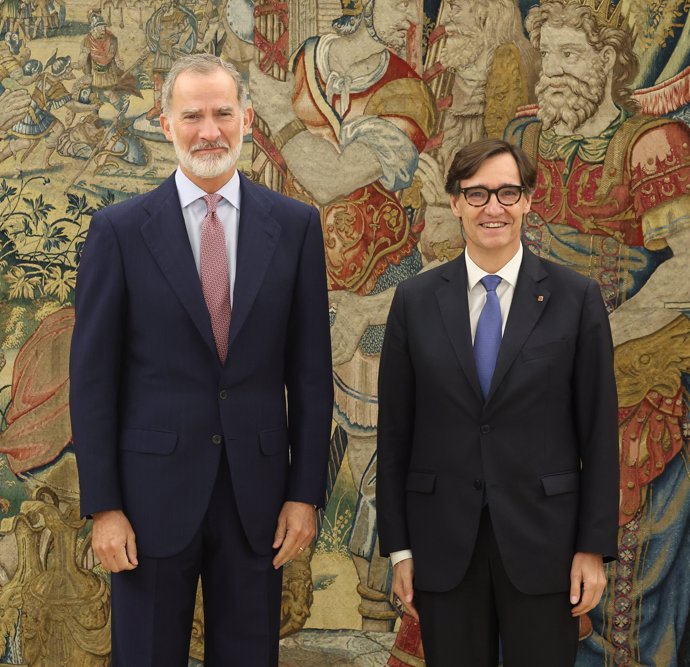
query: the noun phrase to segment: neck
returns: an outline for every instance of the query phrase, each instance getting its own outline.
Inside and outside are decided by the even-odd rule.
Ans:
[[[348,51],[353,57],[353,62],[359,62],[375,54],[380,53],[386,49],[385,45],[372,38],[363,20],[361,24],[353,35],[345,37],[348,47]]]
[[[490,274],[495,274],[507,264],[515,255],[518,251],[519,247],[519,241],[518,244],[512,247],[501,249],[500,253],[495,250],[485,250],[475,247],[468,246],[466,250],[474,263],[481,269]]]

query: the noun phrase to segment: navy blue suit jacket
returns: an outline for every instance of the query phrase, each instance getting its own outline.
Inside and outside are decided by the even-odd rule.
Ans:
[[[248,540],[257,553],[270,553],[279,510],[286,500],[322,504],[332,412],[332,388],[328,309],[321,227],[316,209],[258,186],[242,176],[237,266],[227,364],[220,365],[209,318],[185,227],[173,175],[155,190],[95,213],[78,272],[75,327],[71,355],[71,416],[80,482],[82,515],[122,508],[135,529],[139,554],[154,557],[174,556],[188,544],[199,527],[210,498],[221,456],[226,452],[240,516]]]

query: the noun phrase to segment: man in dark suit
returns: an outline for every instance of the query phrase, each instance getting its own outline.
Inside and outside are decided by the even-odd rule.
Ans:
[[[71,367],[71,414],[80,480],[82,514],[93,516],[92,548],[112,577],[113,664],[118,667],[186,667],[198,576],[204,592],[206,666],[277,666],[282,565],[307,547],[315,533],[315,507],[323,502],[332,402],[328,309],[321,227],[315,209],[252,184],[235,170],[244,136],[254,118],[237,70],[212,55],[199,54],[176,61],[163,89],[162,129],[174,145],[181,166],[154,191],[102,210],[93,216],[79,271]]]
[[[522,152],[501,140],[487,139],[466,146],[455,155],[446,183],[453,211],[460,220],[467,245],[463,256],[402,283],[395,294],[386,329],[379,378],[377,505],[381,550],[394,561],[393,589],[409,613],[419,619],[428,667],[497,666],[500,636],[505,667],[566,667],[574,664],[578,635],[578,618],[598,603],[605,585],[603,562],[616,557],[618,484],[617,405],[611,335],[598,284],[567,269],[534,256],[519,240],[523,217],[529,212],[536,171]]]

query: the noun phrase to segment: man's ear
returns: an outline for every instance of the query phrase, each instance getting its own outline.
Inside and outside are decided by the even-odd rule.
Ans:
[[[252,125],[254,118],[254,112],[252,106],[248,106],[243,112],[243,124],[244,136],[250,133]]]
[[[170,127],[170,122],[166,115],[162,113],[159,118],[159,121],[164,134],[168,141],[172,141],[172,133]]]
[[[611,46],[605,46],[600,52],[600,57],[606,73],[609,74],[613,69],[616,63],[616,57],[617,57],[615,49]]]
[[[452,210],[455,216],[461,219],[462,213],[460,202],[460,197],[463,195],[455,195],[451,194],[449,197],[451,210]]]

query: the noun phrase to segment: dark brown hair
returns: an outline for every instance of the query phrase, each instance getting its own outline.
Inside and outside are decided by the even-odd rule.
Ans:
[[[521,185],[525,187],[528,193],[532,193],[535,187],[537,174],[535,166],[521,149],[503,140],[494,138],[485,138],[466,145],[457,152],[454,157],[446,179],[445,189],[447,193],[456,196],[460,194],[460,181],[472,177],[486,160],[499,154],[510,154],[516,162],[520,176]]]

